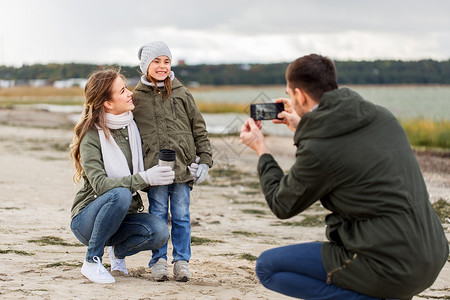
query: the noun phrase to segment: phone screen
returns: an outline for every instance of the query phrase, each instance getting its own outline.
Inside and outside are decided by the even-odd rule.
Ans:
[[[255,121],[262,120],[267,120],[278,119],[277,115],[282,111],[284,111],[284,103],[259,103],[255,104],[251,104],[250,109],[250,115]]]

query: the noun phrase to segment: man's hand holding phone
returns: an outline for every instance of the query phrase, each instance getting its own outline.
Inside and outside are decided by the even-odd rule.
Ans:
[[[266,153],[270,153],[265,142],[265,138],[261,131],[261,121],[257,121],[255,122],[253,118],[249,118],[242,126],[241,130],[240,137],[241,142],[257,152],[258,156],[260,156]]]
[[[280,112],[277,116],[279,118],[271,120],[275,124],[286,124],[291,131],[295,132],[299,124],[301,119],[300,117],[292,107],[292,104],[290,99],[286,98],[280,98],[275,100],[275,103],[283,103],[284,105],[284,110]]]

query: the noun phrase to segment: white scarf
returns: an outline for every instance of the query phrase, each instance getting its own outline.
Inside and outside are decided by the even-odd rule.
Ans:
[[[146,75],[142,75],[141,78],[141,82],[146,85],[154,87],[154,84],[151,82],[149,82]],[[174,80],[175,76],[173,71],[171,71],[168,76],[172,81]],[[164,81],[160,81],[158,82],[157,83],[157,87],[164,87]]]
[[[141,140],[138,128],[133,119],[133,114],[129,111],[119,115],[114,115],[106,112],[106,124],[109,129],[119,129],[128,126],[128,135],[132,157],[133,175],[144,170]],[[107,177],[118,178],[131,175],[125,155],[119,147],[112,136],[110,134],[110,138],[106,138],[104,131],[97,125],[96,126],[100,137],[102,156]]]

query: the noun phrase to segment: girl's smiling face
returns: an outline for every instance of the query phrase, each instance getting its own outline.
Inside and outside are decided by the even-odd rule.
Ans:
[[[164,81],[171,71],[171,63],[170,59],[166,56],[162,55],[163,56],[159,56],[153,60],[150,64],[148,68],[147,75],[153,78],[157,81]]]

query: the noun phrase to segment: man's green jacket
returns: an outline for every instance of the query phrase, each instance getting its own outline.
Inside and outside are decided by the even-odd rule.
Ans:
[[[345,87],[324,93],[317,109],[304,115],[295,133],[294,140],[297,147],[296,161],[286,176],[270,154],[261,155],[258,165],[262,188],[269,206],[276,216],[283,219],[297,215],[318,200],[331,212],[326,218],[328,242],[322,244],[322,258],[329,281],[340,287],[378,298],[409,298],[429,287],[435,280],[448,257],[448,244],[442,227],[432,207],[422,174],[405,132],[395,117],[386,109],[364,100],[355,92]]]

